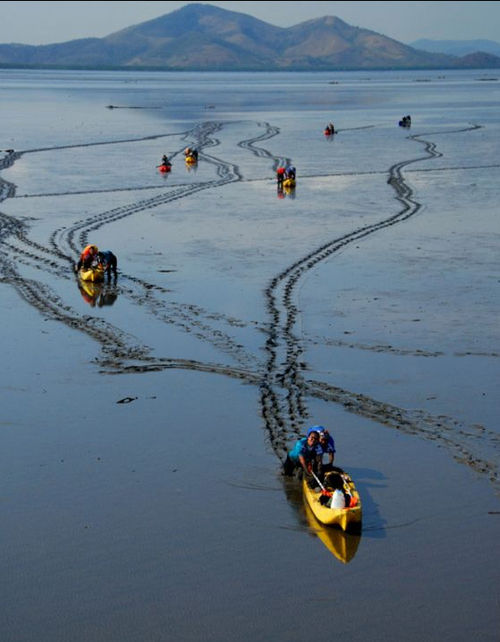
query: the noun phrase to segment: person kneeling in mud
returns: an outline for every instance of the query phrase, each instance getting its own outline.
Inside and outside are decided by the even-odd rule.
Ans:
[[[117,258],[115,254],[109,250],[108,250],[98,252],[98,259],[109,279],[111,278],[111,272],[116,279],[117,276]]]
[[[297,441],[294,447],[288,454],[283,466],[284,475],[291,476],[297,475],[300,479],[305,473],[308,484],[312,487],[317,485],[313,476],[317,462],[317,451],[319,440],[319,434],[315,426],[307,431],[307,436],[302,438]]]

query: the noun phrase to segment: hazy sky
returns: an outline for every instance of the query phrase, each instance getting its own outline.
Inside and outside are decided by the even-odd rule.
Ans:
[[[204,2],[230,10],[248,14],[272,24],[286,27],[314,18],[330,15],[336,16],[353,26],[367,28],[406,43],[422,38],[452,40],[490,39],[500,42],[500,2],[358,2],[304,1],[278,1],[253,2],[241,1]],[[188,2],[154,1],[103,1],[99,2],[73,1],[0,1],[0,43],[46,44],[88,37],[102,37],[126,27],[158,17],[192,3]]]

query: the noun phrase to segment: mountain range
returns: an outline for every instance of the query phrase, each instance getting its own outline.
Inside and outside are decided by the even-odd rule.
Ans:
[[[500,43],[492,40],[440,40],[420,39],[408,44],[414,48],[435,53],[442,53],[457,56],[464,56],[470,54],[475,54],[479,52],[500,56]]]
[[[0,44],[0,67],[73,68],[100,69],[107,68],[216,71],[241,70],[269,71],[366,69],[490,68],[500,68],[500,57],[487,53],[477,53],[472,56],[459,57],[443,53],[426,51],[409,46],[373,31],[349,25],[337,17],[327,16],[284,28],[272,25],[245,14],[229,11],[207,4],[194,3],[155,19],[119,31],[102,38],[88,38],[48,45]]]

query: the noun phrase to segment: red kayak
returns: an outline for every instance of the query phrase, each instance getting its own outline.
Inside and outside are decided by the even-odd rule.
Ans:
[[[159,166],[159,171],[163,173],[170,172],[171,170],[171,165],[165,165],[163,164]]]

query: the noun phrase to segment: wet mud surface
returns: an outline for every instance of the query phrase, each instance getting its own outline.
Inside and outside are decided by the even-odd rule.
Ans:
[[[6,71],[0,113],[6,134],[0,153],[0,283],[4,320],[1,437],[4,605],[0,630],[8,642],[197,640],[303,640],[327,612],[337,637],[347,640],[494,640],[497,631],[498,467],[498,195],[498,97],[493,83],[477,83],[472,72],[415,83],[420,74],[343,74],[334,83],[330,75],[48,73]],[[328,425],[336,439],[336,460],[354,479],[363,503],[362,533],[354,537],[321,526],[307,510],[299,484],[281,474],[281,462],[290,446],[312,422]],[[118,276],[98,284],[78,282],[72,266],[87,242],[118,255]],[[287,161],[298,167],[297,189],[281,192],[274,181],[276,168]],[[198,165],[187,168],[183,152],[188,145],[199,149]],[[165,152],[173,170],[162,176],[156,167]],[[321,127],[333,118],[338,133],[326,140]],[[411,110],[412,128],[398,128],[397,118]]]
[[[498,451],[498,435],[481,425],[468,426],[452,416],[435,416],[423,410],[401,408],[358,393],[308,378],[304,355],[306,348],[296,329],[302,312],[297,305],[297,292],[308,273],[346,248],[386,229],[403,225],[420,211],[422,205],[406,177],[408,171],[418,171],[418,164],[441,157],[439,140],[465,134],[473,136],[481,125],[473,125],[451,130],[408,135],[415,153],[378,172],[392,189],[397,211],[330,239],[291,261],[289,265],[263,284],[263,303],[268,317],[259,329],[263,338],[263,352],[256,353],[243,346],[233,332],[235,327],[244,328],[249,320],[232,318],[215,310],[204,309],[195,302],[184,304],[172,302],[168,288],[121,271],[117,282],[106,286],[100,305],[119,296],[138,308],[146,325],[148,316],[193,336],[200,342],[209,344],[220,356],[220,360],[208,362],[157,355],[124,329],[101,318],[83,314],[57,293],[53,283],[61,279],[74,280],[71,268],[81,249],[105,227],[120,223],[154,209],[186,199],[206,190],[223,194],[227,185],[249,181],[235,163],[216,154],[225,134],[226,122],[205,122],[175,136],[179,146],[169,157],[180,162],[183,148],[188,143],[199,149],[199,165],[208,165],[214,178],[164,188],[154,195],[88,216],[52,230],[44,242],[32,238],[30,220],[15,218],[0,210],[0,237],[2,248],[0,271],[2,282],[14,288],[23,300],[43,315],[89,337],[101,347],[97,362],[102,373],[120,374],[182,369],[212,373],[242,380],[259,389],[261,414],[271,447],[281,461],[290,443],[300,434],[308,420],[308,399],[315,397],[341,406],[346,410],[401,432],[436,442],[447,449],[455,460],[486,476],[498,491],[499,487],[497,462],[481,458],[482,442],[487,442],[487,451]],[[281,129],[266,122],[255,122],[244,129],[254,130],[254,136],[237,142],[237,147],[264,163],[271,176],[279,164],[291,162],[291,158],[272,153]],[[0,160],[0,171],[8,169],[25,157],[48,150],[44,148],[5,152]],[[0,178],[0,199],[4,202],[17,197],[16,185]],[[88,143],[86,147],[138,142],[145,139]],[[359,347],[388,353],[398,351],[391,346]],[[429,357],[438,354],[416,350],[412,356]],[[42,273],[44,278],[25,277],[26,266],[33,274]],[[49,148],[52,154],[76,145]],[[68,192],[42,194],[50,197],[67,196]],[[139,193],[148,185],[130,188]],[[487,356],[499,358],[494,351]]]

